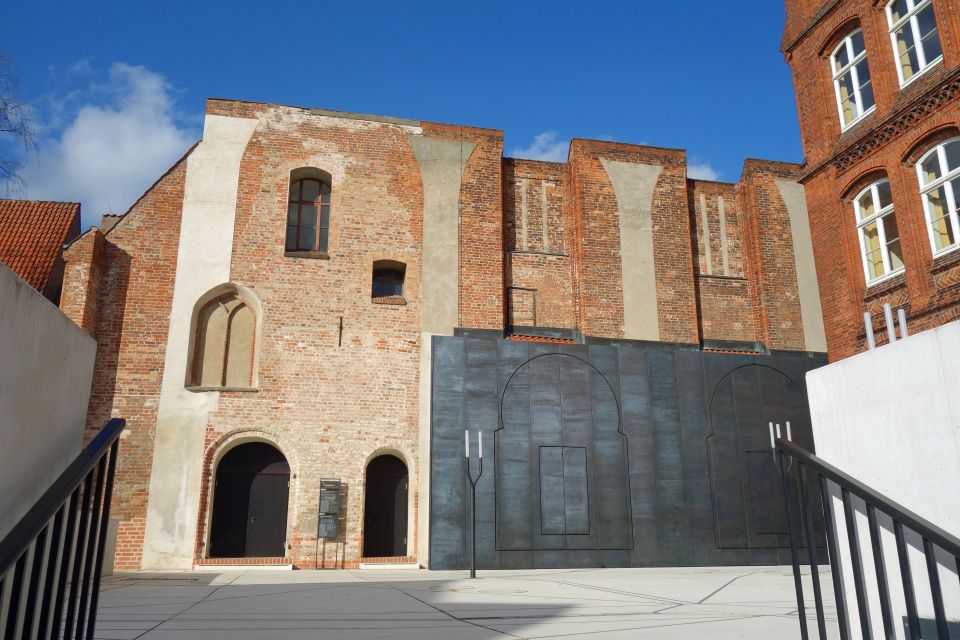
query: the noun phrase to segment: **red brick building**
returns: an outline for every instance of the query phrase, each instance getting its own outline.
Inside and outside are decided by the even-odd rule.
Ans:
[[[431,423],[432,337],[469,334],[578,345],[617,341],[669,344],[685,350],[735,352],[754,359],[772,351],[821,354],[826,348],[799,166],[748,159],[738,185],[687,179],[685,151],[575,138],[565,164],[504,158],[502,131],[259,103],[210,99],[203,139],[154,184],[106,234],[92,228],[68,249],[63,308],[99,345],[88,426],[92,432],[113,415],[128,419],[113,502],[120,526],[116,566],[154,568],[225,562],[355,566],[364,557],[408,557],[427,564]],[[322,479],[341,480],[339,541],[318,539],[317,517]]]
[[[794,76],[805,158],[798,176],[806,191],[830,357],[833,361],[863,351],[866,333],[863,314],[870,311],[879,340],[887,339],[882,327],[884,303],[905,310],[912,331],[935,327],[960,316],[960,97],[960,3],[956,0],[788,0],[783,50]]]
[[[74,240],[80,233],[80,203],[0,199],[0,261],[55,304],[59,303],[64,271],[63,250],[64,245]]]

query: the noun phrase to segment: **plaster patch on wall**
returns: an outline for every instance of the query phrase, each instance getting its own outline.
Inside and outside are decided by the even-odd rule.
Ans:
[[[411,135],[410,140],[420,167],[424,199],[423,236],[422,315],[423,330],[441,335],[451,335],[458,322],[459,256],[459,200],[463,170],[476,147],[475,143]]]
[[[653,194],[662,169],[661,165],[638,164],[602,159],[603,165],[613,185],[619,208],[620,241],[623,290],[624,320],[624,338],[640,340],[660,340],[652,218],[652,208]]]
[[[340,128],[350,132],[374,130],[384,128],[394,128],[408,134],[417,135],[422,135],[422,127],[409,121],[404,121],[400,119],[349,113],[345,112],[341,115],[327,115],[318,110],[310,110],[299,108],[276,105],[270,105],[269,110],[264,118],[270,128],[277,131],[293,131],[303,124],[321,127]]]
[[[704,244],[704,249],[705,269],[700,270],[712,276],[712,255],[711,238],[706,198],[702,192],[699,197],[699,201],[701,212],[702,226],[701,237]]]
[[[722,272],[724,276],[729,276],[729,261],[728,242],[726,228],[725,202],[722,196],[717,196],[717,202],[719,221],[719,226],[722,260]]]
[[[240,164],[244,151],[258,124],[258,120],[206,115],[203,140],[188,158],[175,281],[156,428],[142,563],[144,569],[192,569],[201,480],[204,432],[208,412],[216,409],[219,395],[215,392],[192,393],[185,388],[192,311],[197,300],[213,287],[229,281]]]
[[[807,351],[826,352],[827,348],[818,283],[816,274],[804,187],[796,182],[784,180],[776,180],[776,184],[789,213],[792,240],[796,266],[798,292],[804,336],[804,346]]]

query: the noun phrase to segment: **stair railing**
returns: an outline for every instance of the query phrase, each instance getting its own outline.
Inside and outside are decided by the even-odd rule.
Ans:
[[[956,622],[947,622],[942,574],[960,576],[960,540],[956,537],[790,441],[778,438],[775,442],[786,505],[790,547],[802,640],[809,639],[800,556],[804,549],[812,583],[819,639],[827,640],[827,621],[818,565],[829,564],[836,610],[836,630],[841,640],[852,640],[857,626],[863,640],[907,638],[913,640],[933,638],[949,640],[951,626],[956,634]],[[881,530],[889,530],[888,522],[878,520],[880,514],[891,522],[902,591],[896,592],[898,605],[902,598],[906,615],[902,627],[895,624],[890,578]],[[926,569],[930,600],[933,611],[932,626],[923,629],[917,603],[918,585],[914,580],[910,557],[911,546],[922,550]],[[822,515],[825,530],[827,558],[818,557],[818,537],[813,523]],[[851,616],[844,584],[844,574],[852,574],[856,606],[856,620]],[[865,552],[857,522],[865,509],[870,543]],[[876,592],[865,577],[864,564],[872,558]],[[880,621],[871,612],[871,604],[879,601]],[[909,545],[910,540],[921,539],[921,545]],[[841,531],[850,550],[843,549]],[[960,610],[958,601],[951,609]],[[882,635],[875,633],[882,626]],[[849,561],[846,572],[842,566]]]
[[[93,640],[119,440],[126,421],[112,418],[0,543],[0,637],[5,640],[62,638]]]

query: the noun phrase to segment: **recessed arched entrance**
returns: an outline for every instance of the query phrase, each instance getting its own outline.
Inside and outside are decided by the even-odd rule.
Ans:
[[[236,446],[227,453],[217,465],[212,513],[209,557],[284,557],[285,549],[290,468],[283,454],[273,446],[259,441]]]
[[[366,487],[364,509],[364,557],[382,557],[405,556],[407,546],[408,484],[408,471],[404,462],[394,455],[380,455],[369,462],[366,472]]]

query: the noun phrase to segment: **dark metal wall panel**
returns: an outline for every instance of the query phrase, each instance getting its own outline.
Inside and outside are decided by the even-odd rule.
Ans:
[[[651,374],[651,403],[655,445],[655,469],[657,481],[658,516],[661,532],[660,540],[661,562],[680,565],[689,564],[689,527],[687,518],[683,478],[683,461],[676,372],[675,367],[675,352],[661,349],[651,350],[648,358]]]
[[[465,340],[450,340],[434,337],[432,344],[432,402],[431,459],[430,566],[464,567],[467,561],[466,548],[465,504],[467,499],[465,476],[465,458],[463,454],[465,350]]]
[[[623,429],[630,443],[628,460],[630,477],[629,491],[632,503],[633,543],[631,562],[633,566],[655,565],[660,563],[660,525],[658,517],[657,486],[653,424],[651,418],[650,376],[646,350],[633,345],[620,348],[620,381]]]
[[[497,567],[499,560],[495,550],[495,488],[493,466],[494,436],[497,419],[499,397],[497,383],[498,351],[496,341],[468,338],[465,347],[466,364],[464,378],[465,426],[471,433],[471,448],[478,444],[478,433],[483,432],[485,468],[477,486],[477,563],[482,566]],[[473,472],[477,474],[478,466],[474,466]],[[474,452],[474,465],[478,462]]]
[[[706,412],[706,394],[702,355],[695,351],[679,351],[676,356],[678,393],[683,400],[680,406],[680,423],[682,434],[685,497],[689,526],[690,546],[690,563],[696,565],[720,565],[720,554],[716,546],[710,486],[710,478],[705,437],[710,433]]]
[[[463,429],[485,433],[485,473],[477,488],[477,557],[479,568],[554,568],[607,566],[766,564],[787,562],[786,537],[778,532],[778,492],[769,451],[768,421],[790,421],[795,441],[811,448],[810,422],[806,407],[805,372],[826,363],[824,356],[782,352],[767,356],[711,354],[685,346],[624,341],[586,346],[536,344],[477,337],[434,338],[430,521],[431,567],[442,570],[466,567],[465,532],[468,524]]]
[[[531,419],[541,414],[523,408],[523,399],[529,404],[530,394],[526,379],[520,379],[510,387],[510,395],[504,404],[502,422],[509,427],[496,432],[495,442],[494,481],[496,485],[496,495],[497,525],[495,529],[498,550],[528,550],[533,548],[534,529],[539,530],[539,512],[531,513],[530,504],[534,494],[532,464],[538,453],[531,445]],[[527,344],[503,341],[499,343],[498,388],[501,395],[512,374],[529,359]],[[499,412],[501,403],[499,397],[496,401]]]

